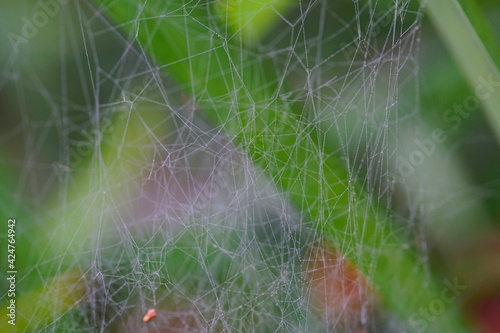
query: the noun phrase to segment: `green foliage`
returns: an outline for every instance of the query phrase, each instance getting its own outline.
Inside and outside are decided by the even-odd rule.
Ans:
[[[225,28],[229,23],[222,17],[215,15],[211,4],[197,4],[193,7],[180,1],[172,1],[167,4],[161,1],[149,1],[138,11],[136,1],[119,2],[96,1],[102,10],[122,26],[129,36],[136,36],[138,44],[184,88],[194,102],[200,105],[201,111],[216,126],[223,126],[228,133],[236,136],[241,148],[249,154],[256,165],[262,167],[281,190],[288,194],[293,203],[315,222],[320,233],[330,239],[345,253],[352,257],[359,267],[371,277],[392,310],[407,318],[420,307],[425,307],[437,297],[438,285],[426,285],[428,279],[410,249],[404,246],[402,238],[391,224],[389,214],[385,217],[352,180],[345,163],[336,154],[335,144],[310,122],[308,112],[282,102],[277,97],[284,87],[280,85],[268,60],[257,63],[249,56],[255,51],[251,43],[239,43]],[[451,310],[449,314],[442,317],[448,327],[454,327],[458,333],[461,325]],[[428,326],[431,332],[433,325],[441,325],[437,322]],[[168,13],[159,17],[157,13]]]

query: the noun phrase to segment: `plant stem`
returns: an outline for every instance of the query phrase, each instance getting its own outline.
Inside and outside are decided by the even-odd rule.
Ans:
[[[457,0],[427,0],[425,3],[429,17],[447,45],[452,55],[455,59],[459,67],[465,76],[470,87],[483,104],[486,116],[499,143],[500,143],[500,94],[498,90],[500,87],[500,73],[492,59],[468,18]]]

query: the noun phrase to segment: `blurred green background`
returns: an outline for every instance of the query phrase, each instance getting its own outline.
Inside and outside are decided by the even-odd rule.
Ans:
[[[87,190],[80,176],[93,169],[97,175],[101,164],[94,153],[84,153],[74,168],[67,170],[69,151],[88,139],[88,134],[97,128],[103,133],[103,119],[112,114],[107,108],[115,101],[124,99],[123,93],[146,82],[139,75],[127,81],[127,71],[134,73],[133,67],[148,67],[142,59],[146,56],[159,66],[175,60],[175,50],[164,58],[152,51],[156,45],[149,45],[139,38],[135,39],[134,51],[127,50],[132,44],[122,42],[134,38],[133,22],[119,22],[120,10],[115,11],[110,24],[104,16],[118,4],[110,2],[71,1],[58,10],[28,43],[19,44],[19,52],[14,51],[8,34],[23,30],[23,17],[29,17],[39,9],[36,1],[0,1],[0,25],[0,143],[0,205],[5,224],[0,228],[2,243],[0,273],[7,272],[5,248],[7,218],[16,217],[17,251],[16,263],[19,270],[18,299],[36,297],[38,288],[54,276],[65,271],[58,260],[48,261],[44,251],[54,236],[54,221],[60,220],[61,205],[72,204],[76,197]],[[477,332],[500,332],[500,300],[500,155],[496,132],[487,119],[482,105],[455,128],[443,117],[444,112],[474,93],[455,59],[455,51],[448,48],[428,16],[423,16],[415,44],[410,49],[412,65],[408,86],[401,82],[399,119],[389,125],[404,133],[395,135],[399,156],[408,156],[412,151],[415,138],[427,138],[433,128],[442,129],[448,137],[411,177],[398,182],[394,187],[383,181],[365,189],[370,197],[380,195],[396,218],[403,221],[404,232],[423,258],[428,258],[427,273],[439,280],[457,278],[468,287],[458,303],[462,317]],[[391,35],[391,29],[405,29],[422,15],[421,3],[412,1],[403,14],[392,17],[367,39],[369,57],[351,53],[349,45],[356,45],[357,22],[371,22],[370,13],[383,18],[385,8],[394,6],[393,1],[379,2],[374,10],[370,1],[338,1],[327,10],[339,20],[326,21],[321,35],[315,29],[322,16],[322,5],[313,6],[307,16],[311,22],[305,22],[308,41],[314,43],[314,36],[336,36],[318,54],[311,53],[311,57],[328,58],[339,66],[325,66],[324,76],[340,77],[352,75],[352,60],[373,60]],[[262,59],[262,67],[272,68],[272,61],[288,61],[280,53],[291,45],[284,20],[276,20],[274,14],[264,14],[242,34],[241,42],[253,46],[234,50],[236,56],[241,49],[242,63],[252,62],[252,52],[276,50],[277,56],[268,63]],[[500,64],[500,4],[494,0],[482,1],[462,0],[461,4],[498,68]],[[225,97],[226,87],[201,94],[194,83],[182,82],[182,65],[163,68],[163,84],[174,97],[172,105],[186,105],[192,101],[202,108]],[[303,14],[304,6],[282,0],[275,8],[292,21]],[[301,87],[303,76],[298,68],[286,85],[292,93]],[[366,180],[371,172],[367,165],[346,154],[359,169],[359,179]],[[264,80],[247,86],[265,96]],[[356,129],[358,121],[344,131],[363,137]],[[6,280],[1,278],[0,288],[3,298],[7,285]],[[96,76],[111,76],[96,87]],[[238,30],[239,22],[234,19],[227,28]],[[302,64],[292,59],[291,73]],[[198,36],[191,31],[189,37],[207,40],[202,33]],[[341,86],[332,83],[333,91]],[[154,34],[154,22],[149,33]],[[203,69],[189,69],[194,73]],[[257,153],[250,158],[258,160]]]

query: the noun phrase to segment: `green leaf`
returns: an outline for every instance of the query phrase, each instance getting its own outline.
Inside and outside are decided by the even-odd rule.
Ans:
[[[261,39],[272,30],[272,29],[286,14],[293,6],[297,2],[294,0],[260,0],[256,1],[240,0],[216,0],[216,6],[218,13],[225,21],[228,27],[233,33],[241,35],[245,41],[256,41]]]
[[[240,146],[252,159],[255,164],[263,169],[281,191],[288,194],[294,205],[313,221],[320,234],[334,242],[341,251],[351,257],[363,272],[373,280],[389,307],[403,319],[412,318],[420,308],[428,309],[434,300],[439,299],[443,288],[424,272],[416,256],[392,223],[389,213],[381,211],[363,192],[339,155],[333,140],[321,130],[323,124],[315,124],[306,112],[292,108],[278,98],[284,88],[277,78],[270,58],[255,63],[252,46],[233,40],[222,19],[212,13],[217,10],[211,3],[185,3],[181,1],[118,1],[97,0],[101,10],[119,23],[123,30],[136,40],[138,46],[144,50],[188,93],[204,115],[236,139]],[[464,329],[454,309],[451,305],[441,316],[426,324],[424,331],[435,332],[444,327],[458,333]],[[239,20],[236,25],[244,25],[245,20]]]

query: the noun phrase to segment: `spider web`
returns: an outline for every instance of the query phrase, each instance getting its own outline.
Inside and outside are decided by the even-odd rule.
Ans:
[[[422,9],[411,1],[323,1],[295,2],[286,10],[276,10],[279,16],[264,37],[245,47],[244,30],[225,25],[225,32],[200,20],[195,11],[210,8],[208,22],[229,20],[230,15],[216,10],[227,2],[163,2],[155,7],[156,17],[145,12],[148,2],[137,1],[132,21],[117,23],[108,16],[108,8],[119,7],[119,0],[97,6],[89,1],[58,2],[58,12],[27,42],[1,52],[3,64],[0,86],[3,101],[16,109],[0,137],[8,150],[1,164],[16,174],[11,203],[1,207],[19,219],[18,319],[26,331],[195,332],[387,332],[417,331],[409,323],[374,300],[378,292],[371,289],[383,247],[354,242],[362,233],[358,226],[404,235],[408,240],[393,251],[409,251],[416,259],[411,267],[415,271],[427,271],[426,243],[419,220],[418,204],[407,203],[408,181],[397,172],[397,154],[404,132],[418,121],[417,56]],[[175,60],[178,50],[166,48],[174,60],[164,62],[152,49],[161,22],[174,19],[180,32],[198,21],[197,31],[186,35],[212,47],[205,50],[195,50]],[[34,18],[43,8],[33,1],[20,1],[15,16],[2,13],[3,35],[23,29],[21,17]],[[220,49],[234,62],[216,78],[206,68],[194,68],[195,60],[210,54],[210,66],[221,66]],[[270,81],[249,82],[238,78],[249,66],[257,71],[273,70]],[[346,220],[344,227],[331,230],[316,220]],[[151,42],[139,43],[138,32],[147,20]],[[178,62],[188,65],[189,76],[183,83],[175,69]],[[230,75],[235,81],[225,82],[227,91],[216,95],[211,89]],[[388,211],[400,211],[394,214],[375,214],[374,221],[359,215],[363,211]],[[156,308],[157,317],[146,324],[141,320],[148,308]],[[354,269],[348,257],[363,266],[363,274]],[[326,194],[332,189],[345,188],[333,198]],[[317,174],[308,174],[307,165],[317,165]],[[311,189],[305,179],[315,179],[318,188]]]

